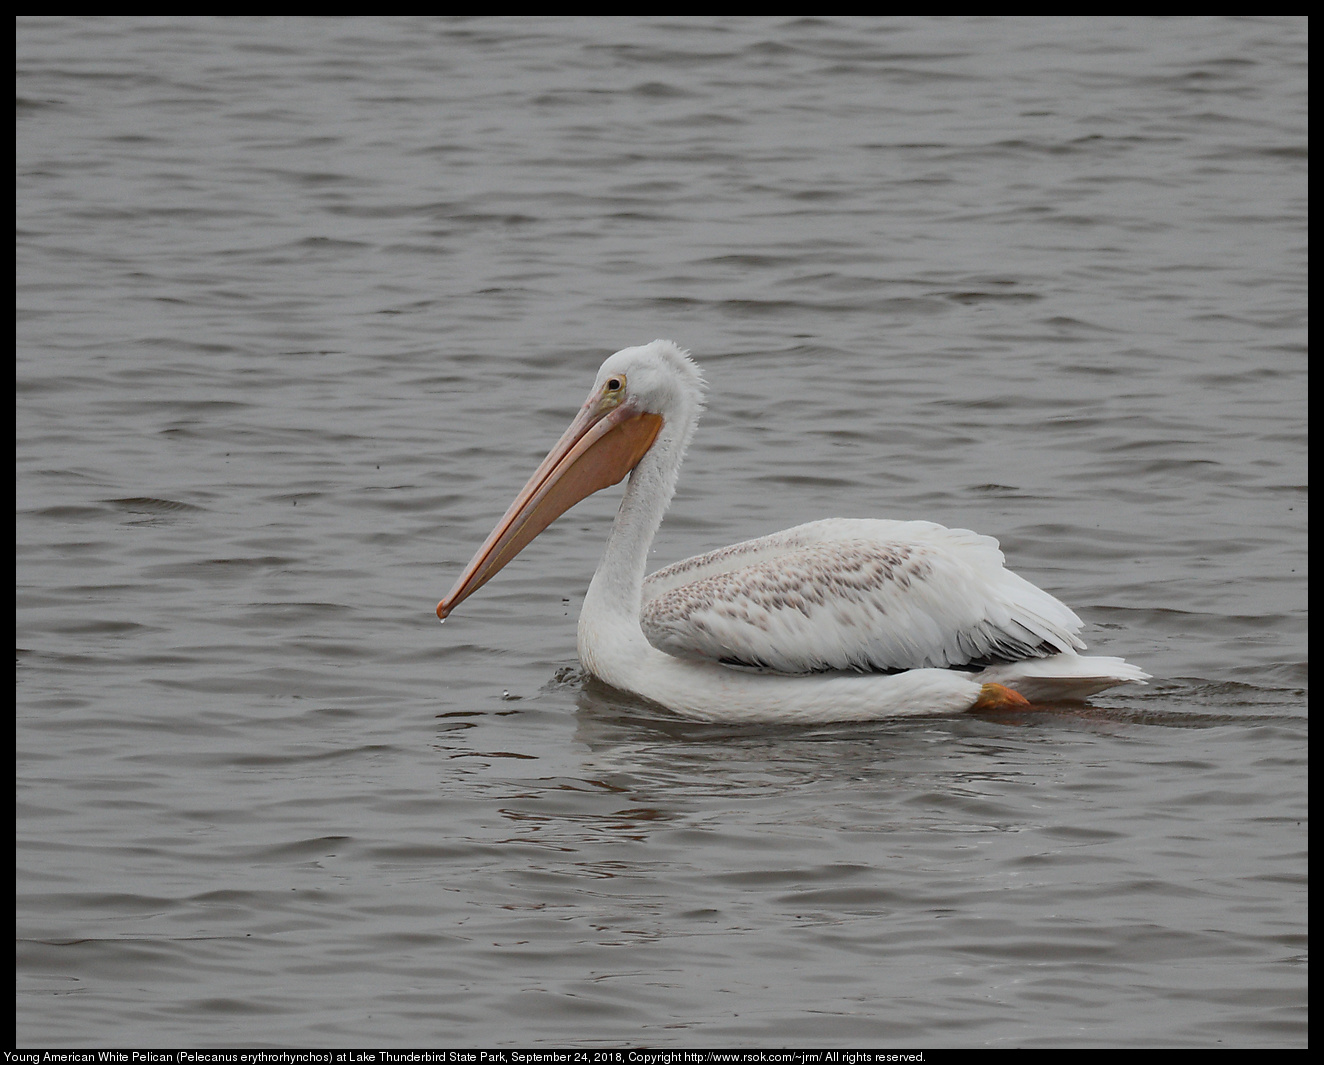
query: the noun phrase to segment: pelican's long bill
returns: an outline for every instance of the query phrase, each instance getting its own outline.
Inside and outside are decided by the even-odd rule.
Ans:
[[[638,410],[626,400],[624,374],[609,379],[588,398],[578,415],[541,464],[437,608],[437,615],[443,621],[462,601],[479,589],[559,516],[585,497],[620,481],[635,467],[652,445],[663,423],[661,415]]]

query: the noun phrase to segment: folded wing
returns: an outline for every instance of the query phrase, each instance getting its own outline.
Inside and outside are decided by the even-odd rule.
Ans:
[[[830,670],[893,671],[927,667],[977,666],[1074,652],[1086,646],[1076,636],[1082,621],[1061,602],[1008,570],[995,539],[931,523],[829,518],[679,562],[645,580],[640,624],[650,644],[673,656],[792,674]]]

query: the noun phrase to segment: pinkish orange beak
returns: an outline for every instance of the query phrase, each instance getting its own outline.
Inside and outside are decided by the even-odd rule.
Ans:
[[[661,415],[637,411],[605,393],[605,386],[590,397],[565,433],[540,465],[437,608],[436,614],[443,621],[459,604],[485,584],[561,514],[592,493],[619,482],[637,465],[655,441],[663,423]]]

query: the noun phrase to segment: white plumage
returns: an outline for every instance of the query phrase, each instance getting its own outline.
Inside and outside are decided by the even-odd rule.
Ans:
[[[1085,646],[1075,635],[1082,621],[1064,605],[1005,568],[996,540],[961,529],[948,529],[933,523],[859,519],[825,519],[674,564],[645,579],[640,627],[653,647],[678,657],[712,660],[794,674],[827,670],[892,671],[921,667],[941,668],[1075,651]]]
[[[1117,658],[1081,657],[1080,619],[1061,602],[1008,570],[995,539],[922,521],[828,518],[678,562],[644,579],[647,551],[674,492],[680,465],[702,409],[703,377],[685,352],[662,340],[608,357],[579,415],[438,607],[442,619],[490,578],[569,505],[630,473],[630,481],[581,614],[578,640],[581,663],[604,681],[692,716],[723,721],[825,721],[1025,704],[1025,700],[1077,699],[1119,683],[1145,680],[1148,675]]]

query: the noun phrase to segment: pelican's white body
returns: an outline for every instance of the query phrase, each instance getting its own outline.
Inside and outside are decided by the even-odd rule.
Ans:
[[[578,622],[579,659],[587,670],[604,681],[686,715],[714,721],[813,722],[1028,705],[1026,699],[1080,698],[1119,683],[1144,680],[1148,675],[1117,658],[1081,658],[1080,619],[1059,601],[1007,570],[996,540],[923,522],[841,519],[814,522],[674,564],[644,580],[648,551],[675,490],[679,470],[703,405],[704,380],[689,356],[670,341],[619,351],[604,362],[579,413],[436,608],[442,620],[495,575],[560,514],[588,495],[629,476],[627,488]]]
[[[996,540],[926,522],[838,519],[816,522],[669,566],[645,580],[647,552],[674,492],[679,468],[702,408],[703,382],[696,365],[675,344],[662,340],[614,354],[599,369],[595,391],[617,375],[627,381],[632,403],[665,419],[656,441],[634,468],[605,550],[586,597],[578,628],[578,653],[584,668],[607,683],[693,717],[716,721],[805,723],[969,710],[989,681],[1004,685],[1032,699],[1080,698],[1119,683],[1146,680],[1147,674],[1117,658],[1079,656],[1081,620],[1061,602],[1005,569]],[[1021,657],[980,669],[972,661]]]

